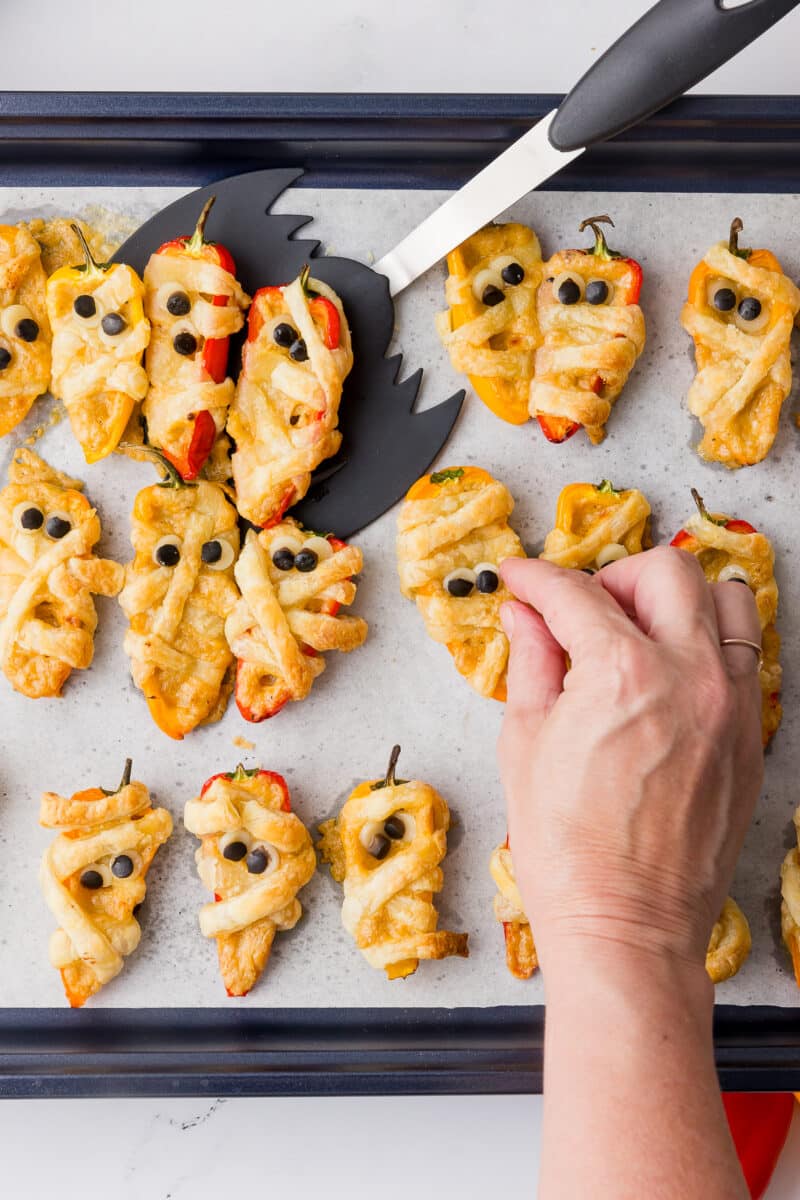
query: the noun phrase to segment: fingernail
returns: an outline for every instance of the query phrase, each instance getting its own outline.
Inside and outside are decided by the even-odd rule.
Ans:
[[[514,612],[513,607],[507,603],[501,606],[500,611],[500,617],[502,625],[507,637],[511,639],[513,634],[514,624]]]

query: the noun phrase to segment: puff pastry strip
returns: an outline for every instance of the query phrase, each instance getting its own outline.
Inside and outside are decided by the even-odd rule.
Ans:
[[[323,538],[303,529],[295,520],[289,519],[257,535],[250,530],[234,572],[242,597],[226,621],[225,634],[237,660],[236,701],[244,718],[257,722],[276,714],[288,701],[303,700],[325,667],[324,651],[353,651],[365,641],[369,627],[362,618],[340,613],[340,606],[352,604],[357,592],[353,577],[362,569],[361,551],[333,537]],[[305,565],[303,571],[294,565],[296,558]]]
[[[316,871],[316,856],[308,830],[291,809],[288,789],[282,775],[261,769],[247,771],[240,765],[235,772],[213,776],[203,787],[199,796],[186,803],[183,820],[186,828],[202,840],[196,854],[198,872],[205,885],[216,899],[200,911],[200,928],[205,936],[216,939],[221,974],[229,996],[245,996],[258,980],[268,960],[276,932],[294,928],[303,913],[297,894]]]
[[[0,665],[15,690],[32,698],[58,696],[71,671],[91,666],[97,620],[92,594],[115,596],[123,584],[123,570],[117,563],[95,557],[92,550],[101,533],[99,517],[80,491],[83,485],[55,470],[27,448],[17,449],[9,469],[9,485],[0,492]]]
[[[141,931],[133,911],[146,898],[145,877],[155,855],[172,833],[172,819],[164,808],[152,808],[147,788],[140,782],[130,782],[130,759],[119,789],[112,794],[95,787],[66,798],[52,792],[42,795],[40,821],[44,827],[62,831],[43,856],[39,875],[44,897],[59,926],[50,941],[50,961],[61,973],[65,991],[71,1007],[79,1007],[121,971],[125,959],[138,947]]]
[[[781,924],[783,940],[791,956],[796,980],[800,987],[800,807],[794,813],[794,824],[797,843],[787,854],[781,868]]]
[[[45,292],[46,277],[41,261],[40,247],[27,228],[21,225],[0,225],[0,437],[14,429],[28,413],[37,397],[47,391],[50,383],[51,363],[51,338],[47,314]]]
[[[339,449],[342,437],[337,427],[343,384],[353,365],[350,332],[340,298],[325,283],[309,277],[308,267],[290,285],[259,289],[250,311],[242,368],[228,420],[228,430],[237,445],[231,463],[240,513],[257,526],[268,526],[280,521],[289,506],[307,494],[313,469]]]
[[[528,403],[536,350],[542,341],[535,299],[543,274],[540,244],[532,229],[518,223],[487,225],[447,255],[449,274],[444,288],[449,310],[436,315],[436,328],[456,370],[467,374],[476,393],[494,414],[511,423],[520,424],[529,420]]]
[[[397,561],[402,594],[415,601],[431,639],[447,646],[458,670],[481,696],[505,700],[508,641],[499,619],[500,606],[511,597],[496,570],[505,558],[526,556],[520,540],[507,523],[515,503],[507,489],[484,470],[474,467],[455,467],[435,472],[418,480],[409,491],[398,515]],[[486,592],[475,570],[481,566],[487,572]],[[473,587],[458,586],[457,577],[473,583]]]
[[[468,956],[467,935],[437,930],[438,916],[432,898],[444,885],[440,864],[446,855],[446,835],[451,820],[445,799],[429,785],[418,781],[398,782],[393,775],[400,747],[394,748],[385,780],[367,781],[355,789],[336,818],[319,825],[322,837],[318,845],[324,862],[330,863],[332,876],[345,887],[341,920],[370,966],[384,969],[389,979],[406,977],[416,970],[420,960]]]
[[[737,235],[743,224],[738,218],[732,223],[730,241],[713,245],[691,275],[688,299],[680,315],[683,326],[694,340],[698,372],[688,392],[688,408],[703,424],[703,437],[697,448],[700,457],[733,468],[758,463],[767,455],[776,435],[781,408],[792,387],[790,340],[794,319],[800,309],[800,291],[784,272],[770,251],[739,249]]]

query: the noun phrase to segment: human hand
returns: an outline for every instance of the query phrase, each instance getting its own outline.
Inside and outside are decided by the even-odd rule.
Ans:
[[[517,879],[545,974],[563,964],[568,973],[588,954],[608,958],[616,946],[703,966],[710,932],[720,912],[759,791],[762,774],[759,686],[755,655],[747,646],[720,647],[721,638],[738,637],[761,643],[760,624],[751,591],[733,582],[708,586],[696,559],[676,549],[659,548],[612,563],[591,577],[538,560],[507,559],[500,571],[518,601],[503,606],[502,615],[511,641],[507,706],[499,746],[499,763],[508,806],[509,835]]]

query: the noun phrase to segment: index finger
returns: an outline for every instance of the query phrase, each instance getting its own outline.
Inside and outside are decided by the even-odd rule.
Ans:
[[[560,567],[541,559],[508,558],[500,566],[500,572],[508,588],[517,598],[526,602],[538,611],[557,642],[567,651],[574,662],[588,655],[605,652],[611,639],[616,637],[639,638],[644,637],[609,592],[597,584],[596,579],[576,570]]]
[[[718,648],[719,634],[713,597],[700,565],[693,556],[680,549],[662,546],[614,562],[603,568],[595,577],[624,610],[632,614],[640,628],[653,640],[678,644],[706,640]]]

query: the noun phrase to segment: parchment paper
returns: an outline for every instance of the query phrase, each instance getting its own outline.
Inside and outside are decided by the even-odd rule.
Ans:
[[[141,946],[93,1006],[452,1006],[539,1003],[542,981],[517,982],[506,971],[501,927],[494,922],[487,860],[506,830],[494,756],[502,706],[478,697],[457,675],[445,649],[429,641],[414,605],[399,594],[394,561],[395,515],[392,511],[358,537],[366,561],[355,607],[371,624],[367,645],[350,655],[328,655],[328,668],[308,699],[258,727],[245,724],[232,702],[223,721],[173,743],[151,723],[142,695],[133,687],[122,645],[125,619],[116,602],[100,599],[95,661],[90,671],[74,673],[61,700],[27,700],[0,678],[3,754],[0,763],[0,1005],[37,1006],[64,1005],[59,975],[48,963],[47,942],[54,923],[38,890],[38,860],[52,835],[38,827],[38,798],[44,788],[68,793],[93,784],[116,785],[125,755],[133,755],[134,772],[173,813],[177,829],[149,872]],[[692,509],[689,486],[697,485],[711,508],[747,517],[774,540],[781,597],[785,715],[768,760],[763,796],[739,866],[733,893],[751,920],[754,953],[738,977],[717,989],[720,1003],[797,1005],[798,994],[779,935],[778,871],[790,837],[799,773],[797,663],[800,659],[797,448],[794,394],[785,406],[777,443],[765,464],[736,473],[702,464],[691,448],[698,435],[683,400],[694,369],[679,317],[690,269],[709,244],[725,236],[733,214],[745,220],[744,244],[771,246],[795,279],[800,273],[796,196],[543,193],[520,202],[510,214],[535,226],[547,255],[560,246],[582,245],[576,224],[590,214],[609,211],[618,223],[608,240],[644,264],[648,345],[609,421],[609,437],[595,449],[581,433],[561,447],[548,445],[535,424],[513,428],[494,418],[472,393],[439,465],[478,462],[506,483],[518,501],[512,521],[532,554],[552,524],[558,490],[571,481],[610,478],[620,487],[641,487],[653,505],[655,540],[669,540]],[[196,911],[208,900],[193,867],[194,840],[181,826],[182,805],[212,772],[233,768],[240,759],[285,773],[298,814],[311,825],[336,812],[356,781],[380,774],[393,741],[402,742],[401,775],[429,780],[445,794],[454,815],[441,907],[441,927],[470,931],[470,959],[425,964],[406,982],[390,982],[366,965],[340,923],[340,891],[323,866],[301,896],[306,915],[292,933],[278,935],[267,971],[247,1000],[227,1001],[218,975],[215,946],[200,935]],[[277,209],[314,215],[303,235],[321,238],[329,251],[374,261],[444,197],[435,193],[300,189],[281,197]],[[128,519],[135,491],[154,480],[151,468],[116,458],[87,468],[65,420],[49,428],[35,448],[54,464],[83,478],[103,520],[102,553],[129,560]],[[425,367],[421,406],[436,403],[462,385],[435,336],[432,316],[443,305],[441,267],[399,297],[396,347],[404,352],[403,373]],[[103,209],[105,225],[123,232],[181,193],[177,189],[1,190],[2,220]],[[24,425],[0,443],[0,482],[14,447],[45,419],[52,402],[42,399]],[[233,744],[238,735],[256,743],[250,754]]]

